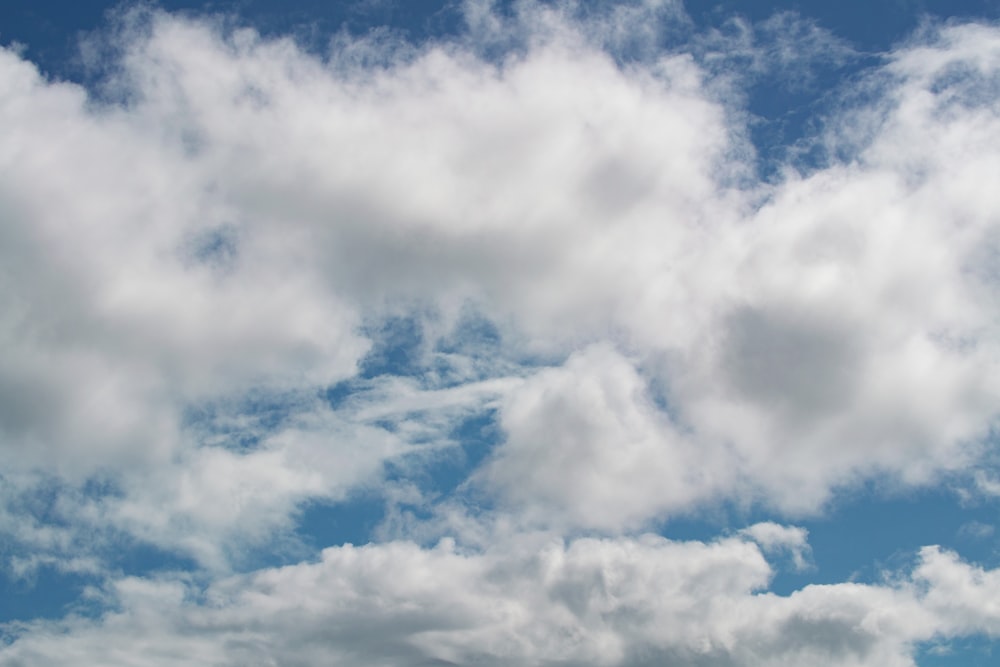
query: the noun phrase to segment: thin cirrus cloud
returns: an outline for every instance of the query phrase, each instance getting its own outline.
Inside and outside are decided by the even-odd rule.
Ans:
[[[905,488],[961,481],[989,496],[991,432],[996,416],[998,195],[1000,128],[996,102],[1000,30],[987,24],[930,25],[866,72],[832,106],[812,147],[828,157],[757,179],[741,87],[769,72],[809,87],[826,50],[840,63],[857,55],[816,25],[787,13],[755,28],[736,22],[740,39],[728,52],[719,34],[701,35],[665,51],[663,40],[691,29],[679,4],[646,2],[595,10],[524,2],[507,15],[485,2],[464,5],[465,33],[415,46],[385,32],[366,39],[339,35],[324,58],[217,17],[182,16],[146,9],[125,12],[92,51],[110,54],[98,91],[48,79],[14,49],[0,51],[0,272],[0,500],[13,577],[49,568],[94,577],[85,599],[100,611],[6,625],[1,664],[467,664],[910,665],[920,644],[1000,629],[994,605],[998,575],[933,546],[881,582],[807,586],[785,597],[767,591],[782,558],[801,573],[812,569],[806,530],[775,522],[819,514],[840,491],[874,478]],[[360,492],[421,510],[387,516],[374,543],[305,553],[294,532],[307,503],[342,503]],[[775,518],[708,541],[675,541],[645,533],[665,520],[727,503],[757,507]],[[464,453],[460,425],[484,414],[495,422],[497,440],[458,471],[448,493],[428,483],[432,465]],[[147,545],[186,559],[187,570],[122,575],[111,554],[123,545]],[[282,566],[254,566],[244,555],[254,550],[281,552]]]

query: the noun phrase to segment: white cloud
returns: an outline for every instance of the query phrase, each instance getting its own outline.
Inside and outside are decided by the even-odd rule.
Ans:
[[[561,355],[605,337],[634,350],[633,363],[667,393],[672,421],[653,407],[634,378],[618,404],[576,406],[604,425],[589,449],[607,457],[620,440],[657,454],[664,485],[626,483],[627,460],[600,470],[607,494],[623,494],[593,525],[631,522],[729,490],[745,489],[784,510],[812,510],[851,477],[884,470],[918,484],[966,462],[992,418],[995,302],[982,249],[991,237],[997,203],[983,183],[995,169],[995,115],[961,103],[970,78],[993,72],[991,28],[954,28],[894,56],[890,69],[899,81],[881,93],[894,103],[876,139],[851,163],[773,186],[759,211],[719,171],[738,133],[702,87],[703,72],[681,55],[621,68],[550,11],[554,31],[500,65],[486,63],[456,47],[438,46],[361,77],[343,62],[331,70],[285,41],[263,41],[246,30],[223,37],[210,25],[154,13],[146,30],[127,38],[118,84],[132,101],[125,107],[88,106],[79,88],[46,82],[13,53],[4,54],[5,125],[15,129],[5,151],[8,271],[5,377],[10,378],[3,449],[21,465],[56,459],[65,472],[169,459],[192,447],[179,431],[178,412],[187,404],[264,387],[320,387],[349,375],[366,347],[356,332],[363,314],[408,298],[452,314],[470,298],[528,347]],[[500,459],[514,467],[520,451],[538,479],[573,450],[520,437],[516,415],[504,414],[512,436]],[[576,506],[586,480],[569,477],[544,491],[546,510]],[[590,374],[631,374],[611,353],[590,362]],[[551,420],[545,442],[575,443],[571,422]],[[935,74],[958,63],[975,68],[949,87]]]
[[[745,134],[705,67],[685,53],[651,54],[656,25],[628,43],[632,22],[679,21],[673,3],[645,3],[597,17],[525,2],[508,22],[470,2],[470,34],[492,32],[501,56],[492,62],[462,39],[409,49],[341,38],[329,63],[304,53],[293,43],[157,12],[136,15],[114,42],[122,54],[108,87],[122,103],[97,102],[77,86],[47,81],[14,51],[0,51],[0,462],[5,472],[0,528],[36,556],[16,563],[97,569],[79,535],[117,532],[194,557],[218,574],[243,545],[262,545],[292,529],[298,506],[311,499],[334,501],[382,478],[384,464],[418,450],[452,447],[451,427],[473,412],[497,408],[503,440],[460,490],[490,494],[505,543],[479,525],[481,553],[401,542],[324,551],[323,560],[214,582],[203,595],[187,582],[126,579],[115,584],[121,612],[31,627],[3,653],[6,664],[253,664],[470,662],[910,665],[913,642],[972,632],[996,633],[996,572],[980,571],[939,550],[925,550],[911,579],[896,584],[811,586],[786,598],[762,593],[772,572],[761,554],[782,550],[806,564],[805,532],[766,522],[711,545],[626,537],[655,520],[714,503],[756,504],[787,514],[818,511],[840,486],[876,475],[915,485],[975,469],[997,414],[997,240],[1000,121],[995,110],[1000,34],[995,26],[950,26],[899,49],[872,78],[870,106],[834,111],[826,144],[849,157],[772,185],[753,183]],[[446,365],[417,380],[354,377],[371,344],[363,325],[398,312],[433,313],[419,361]],[[494,323],[501,339],[494,350],[438,351],[469,309]],[[240,407],[248,395],[291,396],[284,420],[262,427]],[[51,478],[62,484],[51,526],[17,503]],[[362,390],[336,407],[317,397],[327,387],[352,378]],[[213,424],[192,424],[189,415],[207,403],[221,412]],[[88,496],[83,487],[99,475],[115,492]],[[475,509],[460,506],[446,521],[476,523]],[[552,533],[613,535],[564,543]],[[426,499],[403,481],[391,492]],[[618,61],[604,49],[643,52]],[[552,532],[541,546],[526,528]],[[246,430],[254,446],[233,446]]]
[[[263,383],[329,382],[351,373],[365,345],[351,331],[357,316],[304,275],[287,274],[264,265],[222,276],[186,253],[190,240],[229,221],[218,205],[205,197],[212,184],[199,178],[174,146],[164,145],[154,127],[124,110],[88,109],[82,91],[71,86],[47,84],[26,64],[7,52],[3,53],[4,124],[14,130],[3,151],[4,264],[7,275],[4,290],[4,451],[20,463],[56,463],[63,474],[84,474],[102,466],[169,458],[180,445],[176,413],[186,402]]]
[[[998,120],[991,108],[966,97],[997,71],[998,60],[984,58],[997,34],[991,28],[948,28],[941,39],[896,54],[889,70],[908,74],[879,92],[892,102],[874,141],[857,149],[853,162],[790,178],[770,190],[767,204],[739,218],[735,207],[711,226],[688,228],[664,211],[658,243],[643,239],[629,268],[646,276],[625,288],[627,269],[618,272],[617,284],[627,306],[611,315],[640,357],[636,363],[666,387],[674,428],[648,437],[649,451],[661,449],[682,457],[684,440],[693,439],[704,461],[689,459],[687,473],[709,470],[700,489],[675,482],[680,472],[646,495],[644,514],[651,517],[665,508],[665,494],[713,494],[716,480],[734,470],[737,483],[726,486],[735,498],[747,492],[787,512],[815,511],[836,487],[874,473],[887,473],[906,484],[928,484],[944,471],[964,470],[978,454],[996,416],[993,365],[996,358],[996,281],[990,268],[998,202],[989,183],[997,167]],[[582,421],[551,418],[542,410],[538,416],[549,430],[545,454],[524,446],[515,423],[501,460],[512,467],[514,452],[524,452],[523,465],[535,470],[529,478],[561,479],[539,492],[539,507],[549,507],[562,489],[563,508],[577,508],[591,481],[564,460],[585,460],[596,447],[573,431]],[[550,400],[569,405],[592,423],[615,419],[616,410],[581,395],[583,380],[549,394]],[[598,488],[613,488],[622,504],[638,492],[633,476],[606,465]],[[630,421],[618,419],[618,436],[597,428],[586,432],[613,448],[634,440]],[[659,267],[642,267],[642,249],[655,246]],[[967,46],[951,49],[967,39],[978,46],[974,58]],[[634,392],[636,407],[648,400],[642,391]],[[635,518],[633,504],[616,519]]]
[[[785,552],[790,553],[794,567],[798,570],[804,570],[809,567],[808,557],[811,551],[808,541],[808,531],[800,527],[790,526],[785,526],[772,522],[760,522],[741,530],[739,534],[756,542],[767,555],[777,552]]]
[[[617,540],[530,538],[495,545],[485,553],[465,553],[447,539],[431,550],[403,542],[325,549],[321,560],[219,581],[203,592],[182,581],[118,580],[111,592],[119,607],[98,620],[73,619],[29,624],[0,654],[6,665],[96,662],[107,665],[236,664],[516,664],[647,665],[663,663],[701,665],[781,665],[805,662],[823,666],[911,665],[915,643],[981,631],[994,635],[1000,630],[1000,616],[995,605],[998,572],[977,569],[934,547],[924,549],[914,573],[892,584],[810,586],[785,598],[764,592],[772,571],[754,543],[733,538],[710,543],[669,541],[653,536]]]
[[[676,511],[732,488],[737,479],[725,452],[695,443],[689,435],[677,431],[665,414],[649,399],[647,386],[630,362],[606,345],[594,346],[572,356],[564,366],[539,372],[509,394],[502,406],[502,425],[508,439],[482,473],[483,482],[527,513],[529,521],[595,527],[611,531],[632,528],[656,512]]]
[[[699,96],[697,68],[685,57],[665,59],[651,72],[622,70],[563,25],[560,33],[498,68],[455,49],[432,47],[418,57],[358,80],[357,72],[325,67],[287,41],[265,42],[246,30],[220,37],[214,25],[157,14],[123,34],[121,69],[114,83],[125,105],[90,104],[79,87],[48,83],[14,53],[3,54],[4,124],[12,130],[3,155],[5,224],[4,377],[3,455],[13,468],[43,468],[77,481],[101,470],[124,474],[126,524],[148,539],[165,541],[140,525],[216,525],[222,516],[237,533],[248,515],[263,529],[289,512],[298,498],[370,479],[373,459],[350,480],[322,467],[301,478],[282,456],[208,450],[183,424],[184,410],[203,401],[236,401],[249,390],[309,392],[351,375],[366,348],[358,325],[400,300],[427,303],[447,316],[471,298],[530,348],[560,354],[578,338],[590,339],[622,307],[618,296],[639,288],[658,259],[651,249],[660,238],[653,221],[664,210],[707,215],[702,203],[717,191],[710,173],[726,147],[722,110]],[[388,451],[331,431],[330,460]],[[643,236],[651,243],[640,258],[635,245]],[[251,492],[261,486],[296,492]]]

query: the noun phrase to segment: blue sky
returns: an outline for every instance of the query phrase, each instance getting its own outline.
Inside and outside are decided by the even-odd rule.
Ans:
[[[9,0],[0,18],[0,402],[0,665],[775,665],[961,667],[994,664],[1000,627],[1000,465],[995,436],[1000,392],[1000,195],[1000,7],[991,2],[502,2],[70,3]]]

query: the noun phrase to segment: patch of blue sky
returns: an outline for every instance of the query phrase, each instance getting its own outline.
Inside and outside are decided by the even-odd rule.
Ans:
[[[362,545],[373,541],[374,534],[384,517],[386,510],[386,498],[381,493],[362,491],[340,501],[311,501],[302,506],[297,521],[296,536],[306,545],[317,551],[329,547],[347,544]]]
[[[76,605],[86,587],[99,583],[100,577],[97,573],[68,571],[59,565],[72,559],[72,554],[60,553],[45,553],[37,544],[25,544],[6,535],[0,551],[0,624],[15,621],[24,621],[40,618],[60,618]],[[19,520],[23,526],[30,524],[28,530],[47,533],[51,535],[69,532],[69,526],[63,517],[53,517],[54,492],[46,491],[45,495],[53,495],[34,516],[23,516],[24,509],[19,507]],[[0,625],[0,638],[4,634]]]
[[[419,376],[424,374],[424,333],[421,318],[416,315],[399,316],[395,315],[376,323],[370,324],[361,330],[372,342],[372,348],[359,365],[359,378],[369,379],[384,375],[407,376]]]
[[[470,472],[478,468],[503,439],[503,433],[497,421],[498,413],[494,408],[486,411],[468,416],[456,425],[451,434],[451,438],[459,444],[459,449],[450,459],[440,462],[438,466],[431,471],[431,487],[443,494],[457,492],[468,477]]]
[[[489,409],[462,417],[447,435],[445,444],[416,450],[398,460],[386,463],[383,483],[377,488],[361,488],[342,501],[313,501],[304,505],[298,518],[296,534],[303,543],[322,548],[350,543],[356,545],[380,540],[393,513],[407,513],[414,517],[426,519],[431,517],[435,507],[459,497],[465,500],[468,491],[466,483],[471,473],[481,465],[502,439],[495,409]],[[400,498],[396,491],[404,488],[419,489],[419,496]],[[467,505],[481,509],[481,501]]]
[[[493,355],[502,342],[501,332],[494,322],[471,307],[463,309],[452,331],[437,340],[435,344],[435,351],[445,354],[466,354],[470,349]]]
[[[429,341],[422,315],[392,316],[365,328],[362,332],[372,340],[372,349],[359,366],[358,376],[327,388],[322,395],[334,410],[344,407],[351,401],[365,401],[365,391],[374,391],[377,378],[410,378],[423,390],[443,389],[507,374],[515,374],[542,363],[536,359],[507,359],[501,332],[491,320],[471,308],[464,309],[451,329]],[[444,433],[430,427],[427,438],[416,437],[415,443],[429,445],[418,449],[397,463],[389,481],[406,476],[419,477],[420,487],[435,497],[447,496],[455,491],[501,440],[496,407],[488,404],[483,408],[460,409],[444,418],[448,426]],[[407,421],[418,424],[433,419],[425,412],[415,411],[397,416],[396,420],[382,419],[374,424],[395,432],[401,423]]]
[[[503,435],[497,421],[497,411],[493,407],[479,412],[470,413],[459,419],[447,435],[446,442],[448,446],[419,450],[409,457],[400,461],[395,473],[397,479],[417,482],[419,487],[429,497],[436,500],[446,499],[455,494],[461,494],[471,473],[479,467],[502,441]]]
[[[160,573],[196,570],[197,565],[193,560],[146,543],[108,527],[90,524],[76,515],[88,507],[99,514],[101,504],[120,496],[120,491],[114,480],[94,476],[76,487],[55,478],[42,479],[15,491],[5,490],[6,510],[16,516],[24,531],[19,539],[8,536],[0,545],[0,623],[59,618],[69,613],[82,616],[97,616],[103,611],[102,604],[83,595],[88,588],[99,588],[108,576],[147,576]]]
[[[322,547],[348,543],[361,544],[378,539],[392,511],[428,518],[436,505],[462,493],[462,485],[501,440],[496,409],[488,400],[485,404],[475,401],[470,405],[407,410],[373,419],[368,423],[406,438],[413,448],[406,454],[385,463],[381,488],[361,488],[344,500],[306,503],[298,519],[296,533],[304,543]],[[423,314],[394,315],[367,326],[362,332],[372,340],[372,349],[361,363],[357,376],[326,388],[320,394],[332,410],[357,413],[400,379],[408,383],[410,392],[434,392],[511,371],[511,364],[503,361],[501,334],[491,321],[470,309],[464,312],[447,332],[430,341]],[[400,501],[394,494],[402,486],[419,489],[419,497],[411,502]]]
[[[916,658],[917,664],[921,667],[992,667],[997,664],[997,649],[996,642],[981,636],[954,639],[946,642],[930,642],[920,647]]]
[[[3,624],[15,621],[24,622],[41,619],[58,619],[71,612],[81,615],[97,615],[99,611],[86,603],[83,594],[88,587],[99,585],[101,578],[86,574],[63,572],[50,566],[41,566],[32,575],[25,577],[0,576],[0,642],[6,633]]]
[[[414,381],[423,389],[440,389],[476,381],[521,373],[524,369],[538,367],[562,361],[524,353],[505,340],[499,326],[471,304],[467,304],[446,328],[439,313],[423,311],[389,314],[365,324],[359,332],[371,341],[370,352],[360,361],[358,375],[325,389],[325,395],[331,406],[341,405],[352,392],[372,387],[371,380],[394,377],[407,378]]]
[[[263,439],[284,427],[298,414],[315,402],[316,398],[312,392],[304,391],[279,392],[256,389],[236,399],[228,398],[186,406],[182,421],[185,429],[195,437],[201,446],[221,446],[231,450],[244,451],[255,449]]]
[[[229,16],[234,25],[249,25],[265,37],[293,37],[301,47],[320,56],[327,54],[332,37],[340,33],[365,36],[375,30],[390,30],[406,41],[420,42],[457,32],[464,25],[457,4],[444,0],[366,0],[329,2],[325,0],[289,0],[285,2],[270,0],[242,0],[237,3],[216,3],[197,0],[158,0],[153,3],[100,0],[6,0],[0,12],[0,44],[18,43],[25,49],[24,54],[47,74],[57,78],[89,84],[96,84],[105,73],[100,63],[81,56],[80,41],[91,35],[101,33],[130,7],[155,7],[176,14]]]
[[[690,515],[671,518],[658,525],[658,532],[669,539],[710,541],[722,535],[731,535],[757,522],[774,521],[807,529],[810,567],[799,571],[787,560],[777,559],[774,578],[769,590],[784,596],[809,584],[832,584],[847,581],[862,583],[882,583],[886,576],[911,570],[921,546],[936,545],[959,553],[964,560],[988,569],[1000,566],[1000,502],[984,498],[973,502],[955,489],[939,486],[906,491],[891,491],[871,482],[839,492],[820,515],[800,518],[777,517],[765,508],[719,504]]]
[[[882,52],[910,36],[912,32],[929,20],[940,19],[995,19],[1000,17],[1000,6],[989,0],[901,0],[889,2],[871,2],[864,0],[848,0],[832,3],[821,0],[698,0],[685,2],[685,8],[697,25],[703,26],[727,20],[734,16],[742,16],[751,21],[764,21],[779,11],[793,11],[816,20],[819,24],[853,44],[858,49],[872,53]]]
[[[734,73],[743,83],[742,98],[735,102],[738,109],[747,113],[747,135],[757,154],[755,165],[759,179],[780,180],[789,167],[806,173],[836,161],[854,158],[852,151],[839,152],[817,138],[827,129],[827,118],[853,106],[863,108],[884,91],[884,81],[872,79],[872,68],[883,63],[884,54],[893,47],[912,39],[915,31],[932,24],[955,19],[995,20],[1000,17],[1000,8],[993,3],[971,0],[956,3],[929,1],[871,3],[854,1],[843,3],[781,1],[726,2],[688,2],[684,4],[693,21],[696,33],[718,35],[698,58],[715,74]],[[746,49],[733,46],[749,39]],[[984,92],[979,96],[996,99]]]
[[[960,553],[964,560],[988,568],[1000,566],[1000,543],[995,532],[1000,506],[996,502],[982,501],[972,505],[955,491],[940,486],[889,496],[877,489],[868,489],[837,502],[823,517],[802,524],[809,530],[817,568],[813,580],[823,584],[842,579],[866,582],[877,581],[884,571],[898,570],[909,563],[921,546],[936,545]]]

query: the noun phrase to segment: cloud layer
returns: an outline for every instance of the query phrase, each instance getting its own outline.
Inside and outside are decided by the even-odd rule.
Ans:
[[[421,45],[339,36],[325,58],[217,19],[132,11],[99,44],[110,59],[99,92],[47,79],[10,48],[0,54],[0,466],[0,528],[12,543],[14,571],[46,566],[100,574],[103,616],[23,625],[0,654],[2,664],[476,664],[909,665],[917,643],[976,632],[997,634],[997,575],[928,546],[913,570],[883,584],[812,586],[783,598],[765,592],[773,572],[764,554],[808,566],[804,531],[769,522],[713,542],[672,542],[643,532],[665,519],[723,503],[763,508],[782,521],[820,511],[838,491],[876,477],[904,487],[989,479],[1000,360],[996,260],[1000,242],[1000,29],[985,24],[934,26],[902,45],[836,99],[810,149],[826,157],[767,182],[757,178],[739,87],[769,67],[805,86],[823,48],[849,59],[850,50],[813,25],[783,14],[758,31],[790,31],[795,46],[746,38],[726,54],[709,35],[664,50],[665,36],[688,29],[678,5],[641,2],[604,13],[524,3],[509,16],[470,2],[466,35]],[[235,576],[243,551],[288,541],[307,502],[339,503],[361,490],[424,510],[424,519],[400,521],[396,542],[326,549],[319,560]],[[463,419],[493,414],[499,438],[444,499],[420,485],[429,461],[458,456]],[[101,560],[125,543],[151,545],[197,563],[194,575],[119,578]],[[392,321],[411,323],[393,340]]]
[[[843,584],[807,587],[787,597],[763,593],[773,572],[756,544],[733,537],[709,544],[673,542],[649,534],[636,539],[556,541],[523,539],[477,554],[461,553],[449,539],[428,550],[406,542],[324,549],[321,560],[217,581],[204,591],[179,580],[122,579],[110,591],[117,608],[97,622],[80,618],[30,624],[20,630],[26,634],[5,651],[5,665],[66,665],[95,661],[108,665],[305,665],[328,664],[422,665],[482,664],[697,665],[782,665],[793,664],[910,666],[913,645],[947,635],[1000,631],[1000,616],[992,602],[1000,592],[1000,572],[979,570],[932,546],[924,549],[908,578],[880,585]]]

